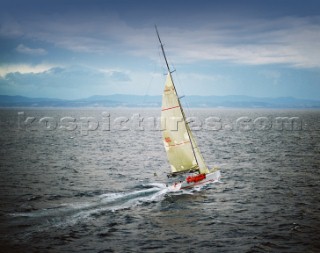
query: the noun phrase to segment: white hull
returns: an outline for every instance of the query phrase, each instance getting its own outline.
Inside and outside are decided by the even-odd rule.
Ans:
[[[219,170],[218,170],[211,173],[206,174],[206,178],[200,181],[196,182],[191,182],[189,183],[185,180],[181,182],[177,182],[170,186],[168,186],[169,190],[174,191],[193,188],[195,187],[207,185],[207,184],[219,182],[221,175]]]

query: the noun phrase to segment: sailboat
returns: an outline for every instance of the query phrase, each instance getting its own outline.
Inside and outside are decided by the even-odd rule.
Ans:
[[[161,126],[163,142],[171,168],[171,173],[168,174],[168,177],[180,176],[180,180],[167,187],[171,190],[179,190],[191,188],[217,182],[219,182],[221,175],[219,169],[215,168],[209,170],[205,162],[187,121],[172,76],[173,71],[170,69],[165,52],[157,27],[155,26],[156,31],[168,72],[166,78],[162,99],[161,120]]]

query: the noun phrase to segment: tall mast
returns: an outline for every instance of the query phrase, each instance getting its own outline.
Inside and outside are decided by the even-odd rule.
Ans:
[[[156,24],[155,26],[156,32],[159,40],[162,51],[166,64],[168,71],[170,74],[171,76],[171,71],[167,60],[163,45],[160,38],[158,30]],[[175,87],[173,84],[174,88],[175,90]]]
[[[193,143],[189,132],[190,130],[188,123],[186,120],[186,117],[182,107],[181,104],[176,88],[172,77],[172,71],[171,71],[168,63],[163,45],[161,41],[159,33],[156,25],[155,24],[155,28],[157,35],[157,36],[159,40],[163,55],[163,56],[165,60],[168,72],[168,73],[170,76],[173,86],[175,92],[177,97],[178,103],[179,106],[183,117],[183,119],[186,125],[187,129],[187,133],[190,140],[191,145],[193,154],[194,156],[199,169],[199,164],[197,158],[197,157],[194,150],[195,148],[193,145]]]

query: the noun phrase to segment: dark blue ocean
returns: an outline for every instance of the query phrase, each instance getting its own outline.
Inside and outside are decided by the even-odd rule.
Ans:
[[[165,186],[169,169],[159,126],[160,109],[95,108],[91,109],[15,108],[16,109],[0,109],[0,252],[7,252],[300,252],[320,252],[320,110],[217,109],[190,109],[185,113],[195,117],[190,124],[206,163],[211,167],[219,167],[222,175],[221,183],[181,192],[169,192]]]

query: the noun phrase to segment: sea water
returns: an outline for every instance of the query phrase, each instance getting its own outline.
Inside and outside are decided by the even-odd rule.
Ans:
[[[159,123],[159,109],[97,108],[86,109],[26,108],[0,109],[0,214],[1,252],[320,252],[320,111],[314,110],[219,109],[190,109],[185,113],[192,117],[190,123],[206,163],[212,167],[220,167],[222,176],[221,183],[186,191],[171,192],[165,187],[169,166],[163,145]]]

